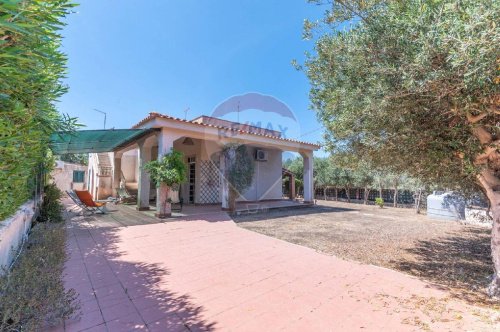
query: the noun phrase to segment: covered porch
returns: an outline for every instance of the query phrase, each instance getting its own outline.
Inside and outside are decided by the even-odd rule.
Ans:
[[[307,207],[314,206],[314,203],[305,203],[301,200],[296,200],[285,199],[281,200],[252,202],[240,201],[236,203],[236,209],[235,214],[239,215],[263,213],[274,210],[302,208]],[[171,218],[182,218],[199,216],[212,214],[221,212],[221,204],[204,204],[200,205],[196,204],[188,204],[183,206],[182,211],[172,210],[171,214]],[[151,216],[155,216],[155,205],[151,204],[149,210],[141,210],[146,215]],[[130,209],[137,210],[135,206],[127,205],[122,206],[130,211]]]
[[[110,204],[107,206],[108,214],[99,214],[92,216],[82,216],[81,218],[87,221],[90,227],[96,228],[105,228],[124,227],[155,224],[160,222],[186,220],[200,218],[210,219],[210,216],[221,216],[221,209],[219,204],[201,205],[188,205],[181,211],[172,211],[171,218],[167,219],[159,219],[155,217],[155,207],[153,204],[149,210],[138,211],[134,205],[117,204],[119,205]],[[297,201],[283,200],[279,201],[252,203],[241,202],[237,203],[237,214],[256,214],[279,209],[301,208],[314,205]],[[68,199],[63,202],[70,211],[78,212],[78,207]]]

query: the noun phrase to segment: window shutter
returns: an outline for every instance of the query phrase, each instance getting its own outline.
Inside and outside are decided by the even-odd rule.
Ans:
[[[73,182],[76,183],[83,183],[84,181],[84,179],[85,171],[73,171]]]

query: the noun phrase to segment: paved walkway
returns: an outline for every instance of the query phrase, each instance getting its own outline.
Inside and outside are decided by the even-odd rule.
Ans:
[[[489,322],[491,312],[447,299],[445,293],[417,279],[394,271],[347,261],[318,253],[312,250],[239,228],[223,213],[214,213],[179,221],[163,222],[125,208],[106,216],[84,217],[69,214],[68,241],[69,260],[66,266],[66,287],[72,287],[80,294],[83,316],[69,321],[57,330],[76,331],[287,331],[415,331],[422,330],[459,331],[463,330],[484,331],[500,330]],[[128,219],[114,224],[110,221]]]

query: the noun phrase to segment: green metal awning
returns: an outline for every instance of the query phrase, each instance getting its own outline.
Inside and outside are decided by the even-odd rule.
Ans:
[[[157,129],[110,129],[108,130],[83,130],[72,132],[62,132],[54,133],[51,137],[50,146],[54,154],[57,155],[71,153],[92,153],[111,152],[126,146],[136,140],[148,135]]]

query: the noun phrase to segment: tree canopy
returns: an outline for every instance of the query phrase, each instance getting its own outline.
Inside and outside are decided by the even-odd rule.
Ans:
[[[499,91],[500,41],[500,1],[490,0],[414,0],[402,1],[378,0],[366,1],[347,0],[323,2],[329,6],[323,19],[317,22],[306,22],[305,36],[310,37],[319,32],[314,53],[309,56],[304,67],[311,84],[310,98],[312,107],[326,128],[326,144],[329,151],[350,153],[388,171],[398,174],[405,173],[424,182],[469,191],[482,190],[491,202],[494,219],[492,250],[496,271],[500,272],[500,95]],[[491,291],[496,294],[500,288],[500,278],[496,278]]]

